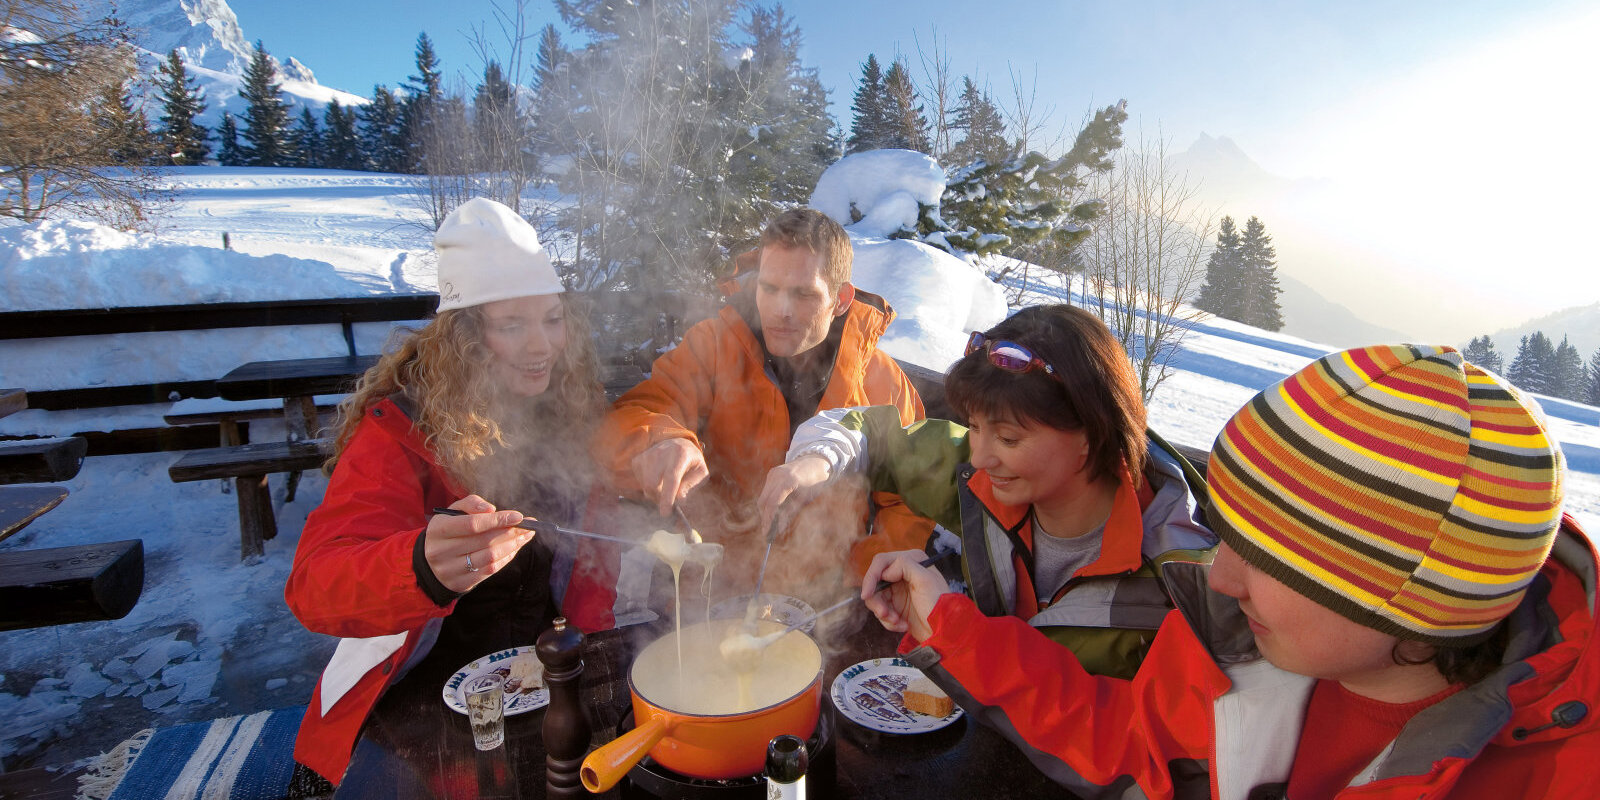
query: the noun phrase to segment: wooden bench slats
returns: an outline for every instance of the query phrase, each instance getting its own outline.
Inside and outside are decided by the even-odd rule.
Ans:
[[[169,476],[174,483],[217,478],[233,478],[238,505],[242,561],[264,555],[264,541],[276,538],[275,516],[268,487],[268,474],[279,472],[295,473],[320,467],[325,458],[322,448],[331,443],[327,440],[316,439],[297,442],[275,441],[189,451],[169,468]]]
[[[320,448],[329,442],[320,438],[301,442],[273,441],[189,451],[169,468],[169,476],[173,482],[179,482],[318,469],[326,457]]]
[[[87,621],[119,619],[132,609],[142,592],[144,568],[142,539],[85,545],[0,552],[0,631]]]
[[[87,441],[80,437],[57,437],[0,442],[0,484],[54,482],[69,480],[78,474],[87,451]]]

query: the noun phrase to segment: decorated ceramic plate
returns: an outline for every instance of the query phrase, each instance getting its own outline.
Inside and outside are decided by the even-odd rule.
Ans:
[[[467,713],[464,697],[464,690],[486,675],[494,673],[506,681],[504,714],[515,715],[543,707],[549,703],[549,691],[543,680],[543,663],[538,661],[533,646],[520,646],[492,653],[469,663],[450,677],[444,685],[442,694],[445,704],[458,713]],[[531,660],[535,671],[531,681],[513,681],[511,677],[513,660],[520,656]]]
[[[810,617],[815,613],[813,608],[807,603],[796,598],[780,594],[762,593],[759,597],[758,607],[760,611],[758,619],[770,619],[785,625]],[[735,618],[742,618],[745,614],[752,595],[746,594],[717,603],[711,610],[712,619]],[[815,629],[815,619],[800,627],[803,632],[810,633]]]
[[[833,703],[846,717],[865,727],[889,733],[921,733],[940,729],[952,723],[964,713],[960,706],[955,706],[949,715],[934,717],[908,710],[903,704],[901,693],[912,680],[923,674],[902,658],[893,657],[871,659],[856,664],[842,671],[833,681],[830,692]]]

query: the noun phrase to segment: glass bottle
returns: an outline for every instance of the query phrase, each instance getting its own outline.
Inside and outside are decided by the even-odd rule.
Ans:
[[[781,735],[771,739],[767,749],[765,771],[768,800],[806,800],[805,775],[808,765],[808,758],[805,740],[793,735]]]

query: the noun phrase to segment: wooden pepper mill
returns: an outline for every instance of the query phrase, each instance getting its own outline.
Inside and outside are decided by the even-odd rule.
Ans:
[[[563,617],[554,619],[554,626],[539,636],[536,645],[537,656],[545,666],[545,678],[551,696],[543,721],[542,735],[547,755],[547,798],[586,798],[587,792],[580,780],[580,770],[590,742],[591,727],[579,696],[579,681],[584,668],[580,652],[585,635]]]

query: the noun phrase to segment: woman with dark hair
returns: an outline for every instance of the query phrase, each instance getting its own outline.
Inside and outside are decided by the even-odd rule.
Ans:
[[[578,526],[590,509],[592,473],[585,445],[605,406],[588,328],[559,281],[533,228],[505,205],[477,198],[456,208],[437,231],[440,301],[436,317],[373,365],[342,405],[325,500],[307,518],[284,594],[293,613],[308,629],[342,638],[312,697],[296,742],[295,759],[339,784],[365,719],[388,689],[404,678],[438,682],[472,658],[531,643],[561,615],[588,632],[611,627],[617,554],[583,541],[546,540],[514,526],[528,516]],[[462,516],[432,515],[435,506],[465,512]]]
[[[759,503],[766,520],[792,492],[826,482],[834,474],[862,472],[873,490],[898,493],[912,511],[931,518],[961,539],[960,581],[983,614],[1018,616],[1075,651],[1093,673],[1131,677],[1170,605],[1157,574],[1158,564],[1176,554],[1208,549],[1216,540],[1203,525],[1190,480],[1198,481],[1181,456],[1147,438],[1144,408],[1136,376],[1122,347],[1096,316],[1069,305],[1027,307],[988,331],[972,334],[965,356],[952,367],[945,382],[946,400],[967,424],[932,419],[904,427],[888,409],[874,408],[826,411],[797,430],[786,464],[771,471]]]

